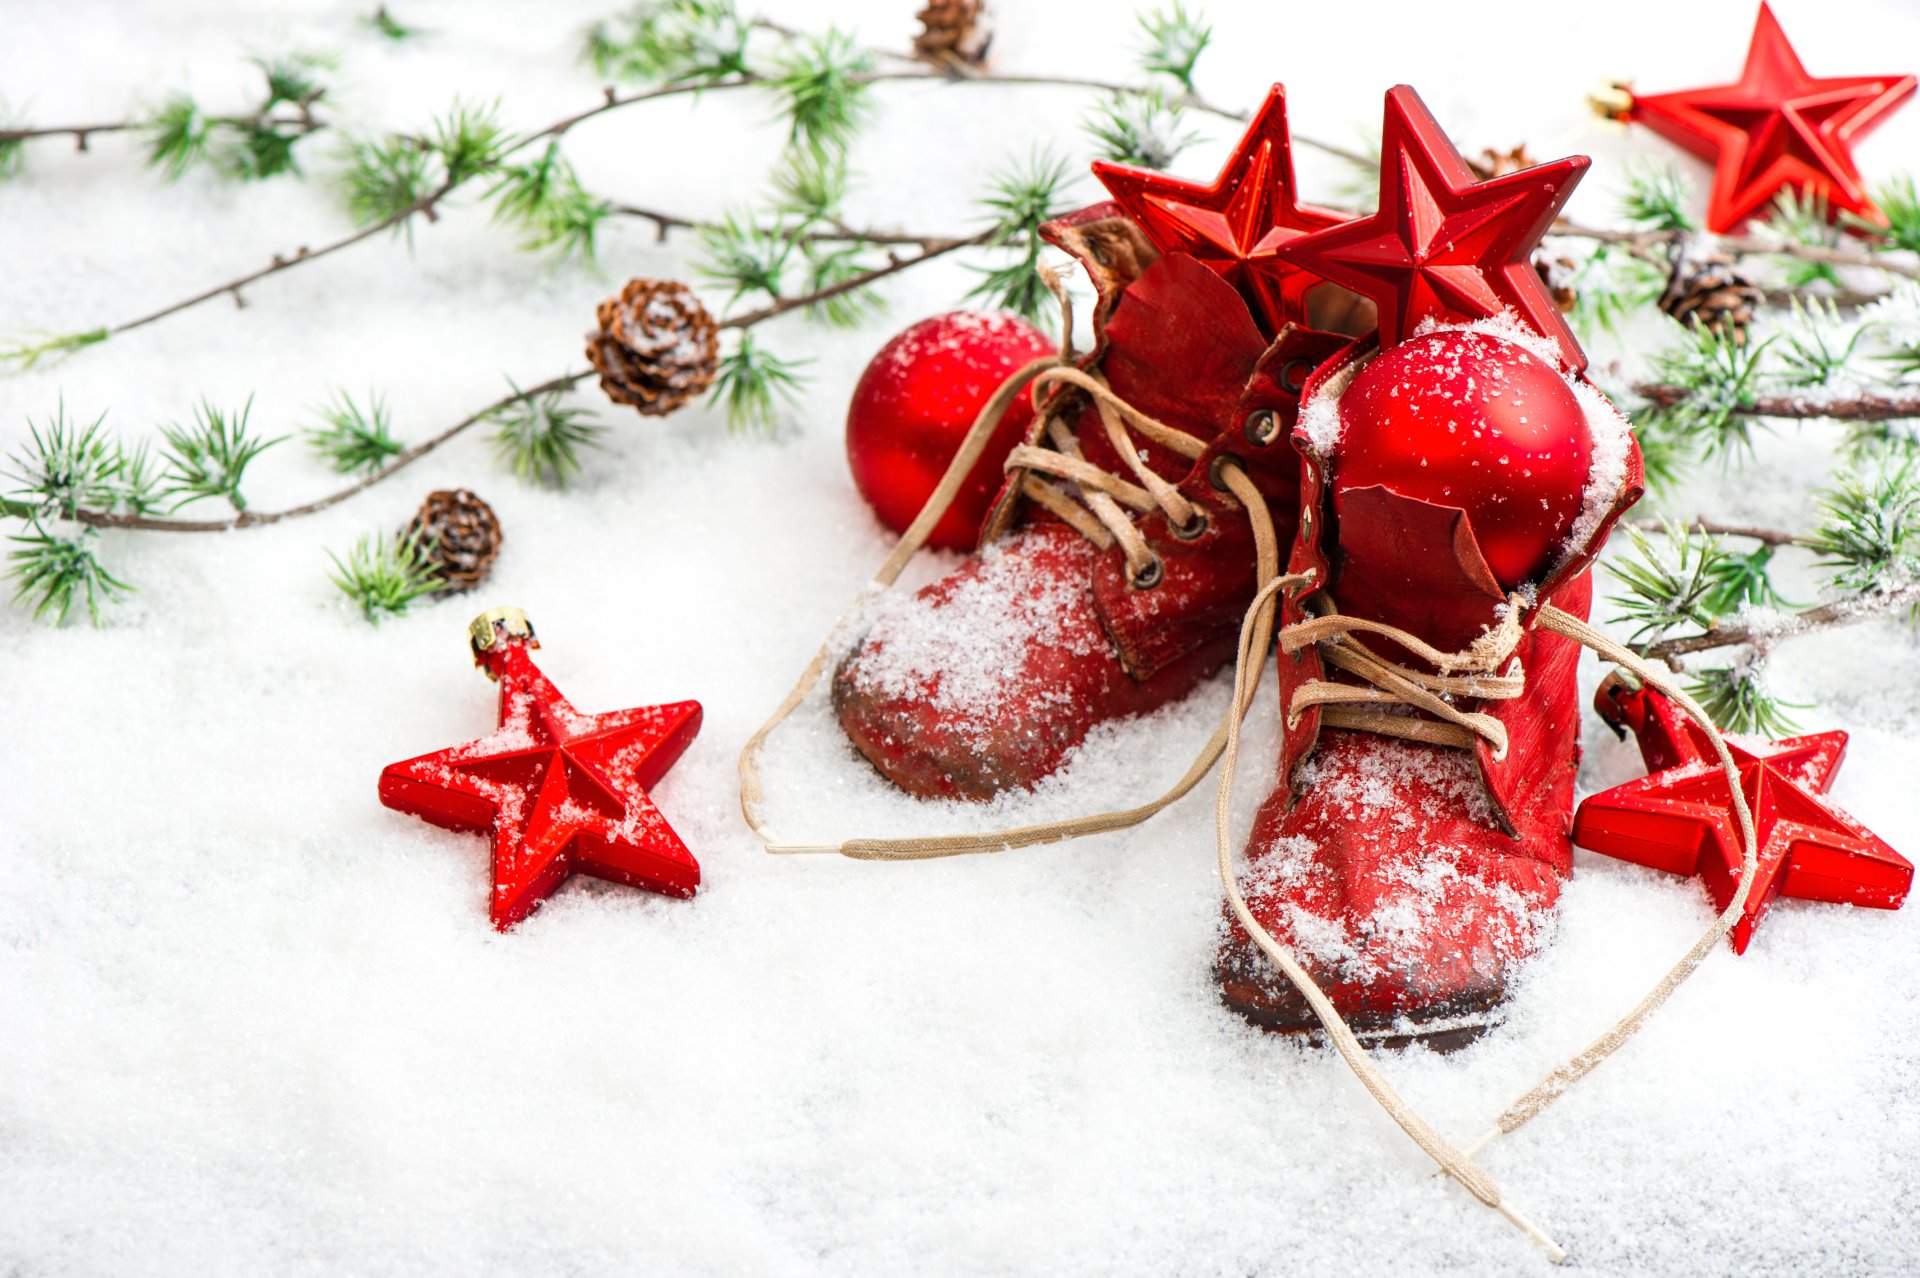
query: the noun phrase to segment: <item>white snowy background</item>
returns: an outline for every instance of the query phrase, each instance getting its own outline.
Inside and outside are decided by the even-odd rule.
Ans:
[[[13,1274],[828,1273],[1537,1273],[1542,1253],[1429,1169],[1331,1055],[1254,1032],[1217,1005],[1208,974],[1219,910],[1207,787],[1137,831],[1066,846],[907,867],[765,856],[738,816],[733,758],[889,543],[850,488],[840,442],[845,401],[863,362],[897,326],[953,305],[976,277],[945,262],[888,283],[891,315],[850,336],[784,320],[763,333],[778,351],[811,359],[811,388],[776,440],[731,436],[705,408],[659,423],[608,409],[610,446],[564,494],[522,486],[499,469],[480,431],[324,516],[226,536],[107,535],[102,553],[139,591],[98,630],[0,613],[0,1272]],[[1485,1165],[1588,1273],[1876,1273],[1910,1267],[1920,1192],[1920,915],[1783,903],[1743,958],[1718,953],[1639,1038],[1540,1121],[1489,1150]],[[0,447],[56,407],[143,438],[208,395],[276,434],[299,429],[332,387],[385,389],[402,433],[416,439],[520,384],[576,367],[594,303],[630,274],[686,275],[688,261],[638,223],[610,229],[601,274],[547,269],[469,205],[404,241],[378,241],[253,287],[245,310],[221,302],[0,384]],[[1582,97],[1612,75],[1658,90],[1733,78],[1753,15],[1740,3],[1282,5],[1215,0],[1202,88],[1235,106],[1284,79],[1297,132],[1343,142],[1376,129],[1382,91],[1412,81],[1461,143],[1596,156],[1573,213],[1609,221],[1626,157],[1673,152],[1592,120]],[[177,86],[220,108],[252,95],[248,54],[318,47],[341,55],[327,110],[360,127],[417,127],[461,94],[528,128],[592,103],[600,87],[574,56],[597,3],[401,2],[396,12],[430,34],[396,46],[368,34],[359,4],[9,0],[0,16],[0,94],[37,122],[110,119]],[[585,710],[698,697],[707,726],[656,796],[706,869],[691,903],[577,881],[509,936],[488,927],[484,841],[438,832],[375,801],[381,765],[488,730],[494,695],[466,659],[465,621],[491,602],[523,604],[541,629],[545,670]],[[347,227],[319,183],[160,182],[125,139],[99,138],[88,156],[48,142],[0,193],[0,330],[73,330],[128,317]],[[1581,855],[1552,949],[1516,991],[1508,1024],[1468,1052],[1388,1058],[1394,1084],[1456,1140],[1478,1133],[1509,1099],[1635,1000],[1711,917],[1700,885]],[[793,839],[1009,822],[1156,792],[1181,769],[1225,699],[1218,682],[1185,706],[1105,733],[1048,793],[994,810],[920,810],[886,791],[814,709],[774,739],[774,818]],[[990,169],[1046,140],[1083,157],[1080,91],[923,85],[881,87],[852,220],[941,233],[977,226],[972,203]],[[1855,734],[1836,798],[1911,856],[1920,850],[1912,774],[1920,731],[1920,645],[1886,624],[1796,641],[1779,651],[1774,680],[1807,726]],[[567,139],[591,188],[693,217],[755,198],[782,140],[765,98],[721,93],[612,112]],[[370,629],[331,588],[324,551],[402,521],[429,488],[466,484],[494,502],[508,539],[485,591]],[[1832,458],[1829,426],[1762,435],[1754,462],[1705,470],[1673,510],[1803,527]],[[1125,3],[1005,2],[994,51],[1004,69],[1125,76],[1135,38]],[[1920,70],[1920,9],[1899,0],[1779,0],[1779,16],[1816,75]],[[794,1],[766,10],[794,26],[851,25],[868,43],[899,48],[912,31],[912,0]],[[249,494],[262,509],[302,501],[335,483],[298,444],[258,461]],[[1869,175],[1920,168],[1920,107],[1908,107],[1859,151]],[[1587,791],[1636,776],[1639,760],[1589,719]],[[1271,716],[1263,696],[1241,775],[1242,817],[1270,783]],[[1233,133],[1209,120],[1181,171],[1210,177]],[[1333,201],[1340,167],[1302,151],[1307,193]],[[1804,600],[1817,579],[1790,563],[1782,582]],[[323,172],[328,138],[302,151]]]

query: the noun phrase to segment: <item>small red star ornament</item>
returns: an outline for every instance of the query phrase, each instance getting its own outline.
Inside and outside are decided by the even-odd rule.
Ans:
[[[1376,214],[1291,239],[1273,249],[1280,266],[1340,284],[1375,301],[1382,348],[1412,337],[1422,321],[1469,322],[1511,312],[1523,325],[1554,343],[1565,369],[1584,369],[1587,359],[1531,261],[1532,253],[1590,164],[1585,156],[1568,157],[1480,183],[1412,87],[1401,85],[1386,93],[1379,204]]]
[[[1252,120],[1242,139],[1213,184],[1196,183],[1104,161],[1093,162],[1093,171],[1125,213],[1161,253],[1181,252],[1193,256],[1242,291],[1269,334],[1307,321],[1306,294],[1323,281],[1275,257],[1279,247],[1298,236],[1343,222],[1343,215],[1296,202],[1291,145],[1283,86],[1275,84]]]
[[[1882,226],[1886,220],[1870,200],[1852,154],[1852,146],[1914,92],[1917,80],[1913,74],[1819,78],[1808,75],[1769,7],[1761,4],[1741,79],[1726,85],[1654,95],[1634,95],[1625,115],[1715,165],[1707,217],[1708,228],[1717,233],[1732,231],[1765,209],[1784,188],[1824,201],[1831,216],[1845,211]]]
[[[529,649],[540,646],[523,612],[512,608],[492,610],[474,621],[471,634],[475,663],[500,684],[498,730],[466,744],[390,765],[381,774],[378,793],[383,804],[452,830],[490,832],[493,852],[489,917],[503,932],[522,920],[574,872],[678,897],[692,897],[700,881],[700,866],[647,794],[693,741],[701,724],[702,708],[692,701],[589,715],[577,711],[534,664]]]
[[[1707,733],[1661,694],[1649,688],[1633,690],[1611,677],[1596,696],[1596,707],[1609,722],[1636,735],[1650,775],[1585,799],[1576,815],[1572,841],[1590,850],[1657,869],[1702,877],[1718,908],[1724,910],[1737,890],[1743,859],[1742,838],[1725,774]],[[1777,896],[1894,910],[1906,899],[1913,877],[1912,864],[1825,797],[1844,757],[1848,734],[1832,730],[1768,743],[1726,738],[1753,818],[1758,847],[1757,873],[1742,915],[1728,935],[1735,953],[1744,953],[1759,921]]]

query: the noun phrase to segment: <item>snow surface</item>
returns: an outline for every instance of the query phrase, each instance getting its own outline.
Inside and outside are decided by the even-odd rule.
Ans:
[[[1331,1055],[1257,1034],[1217,1006],[1207,973],[1221,904],[1212,868],[1211,784],[1139,830],[1068,846],[910,866],[764,856],[738,817],[733,759],[889,544],[848,483],[838,418],[864,360],[904,323],[950,306],[977,278],[955,261],[892,282],[892,316],[845,337],[785,319],[764,334],[775,350],[815,360],[805,404],[775,442],[731,438],[704,409],[659,422],[607,410],[617,430],[574,492],[527,489],[499,471],[478,433],[321,517],[227,537],[106,537],[110,562],[142,589],[104,628],[51,631],[0,608],[7,771],[0,795],[0,1273],[40,1274],[1133,1273],[1542,1273],[1536,1249],[1428,1168]],[[1771,911],[1747,956],[1716,955],[1634,1043],[1484,1163],[1589,1273],[1887,1273],[1911,1268],[1920,1188],[1920,917],[1787,902]],[[141,436],[208,395],[292,431],[333,386],[386,388],[402,433],[417,439],[501,391],[581,364],[579,332],[626,275],[687,270],[641,223],[609,232],[603,277],[544,269],[470,207],[404,241],[373,242],[67,361],[0,382],[0,448],[57,402]],[[1733,75],[1752,15],[1742,4],[1486,5],[1483,23],[1381,0],[1358,37],[1350,8],[1216,3],[1204,88],[1237,104],[1284,77],[1297,130],[1341,142],[1375,126],[1384,88],[1411,80],[1463,143],[1597,156],[1573,213],[1606,221],[1623,158],[1674,152],[1592,121],[1581,93],[1616,74],[1657,90]],[[577,881],[509,936],[488,927],[483,844],[384,810],[374,796],[380,766],[491,729],[494,693],[466,659],[465,621],[491,602],[525,605],[545,639],[543,667],[585,712],[698,696],[707,726],[655,795],[707,873],[691,903]],[[401,3],[429,39],[391,48],[353,24],[361,5],[12,0],[0,29],[0,93],[42,121],[101,118],[180,84],[221,105],[253,92],[245,55],[307,43],[343,53],[335,105],[364,126],[417,126],[458,92],[535,125],[592,102],[599,90],[573,56],[595,4]],[[91,155],[36,146],[27,177],[0,189],[0,328],[70,330],[135,313],[345,227],[314,187],[155,181],[122,138],[96,137]],[[1459,1056],[1393,1056],[1384,1069],[1413,1105],[1461,1141],[1643,992],[1711,917],[1698,885],[1582,854],[1546,956],[1525,975],[1506,1026]],[[982,809],[914,803],[884,789],[814,703],[769,751],[770,815],[795,838],[979,827],[1134,801],[1179,773],[1227,697],[1220,682],[1148,721],[1106,728],[1043,794]],[[1078,148],[1079,92],[914,86],[882,90],[854,220],[964,231],[984,173],[1040,140]],[[1773,677],[1806,726],[1854,733],[1836,799],[1911,855],[1920,849],[1912,772],[1920,721],[1920,643],[1873,625],[1782,645]],[[753,197],[782,140],[764,100],[719,94],[608,115],[568,138],[590,187],[705,216]],[[403,521],[426,491],[465,483],[496,505],[508,537],[490,587],[373,631],[333,594],[322,550]],[[1827,427],[1762,436],[1757,461],[1677,495],[1673,511],[1799,526],[1832,459]],[[1781,20],[1816,74],[1912,70],[1920,17],[1909,4],[1779,0]],[[1118,72],[1136,35],[1109,4],[1002,6],[996,51],[1011,70]],[[870,41],[902,43],[911,2],[771,5],[790,24],[853,23]],[[271,508],[327,489],[322,468],[293,444],[257,462],[251,496]],[[1860,149],[1869,175],[1912,166],[1920,109],[1910,105]],[[1261,797],[1274,739],[1270,690],[1246,739],[1239,829]],[[1636,776],[1638,756],[1589,721],[1587,789]],[[1209,121],[1182,171],[1210,175],[1232,138]],[[1334,202],[1341,170],[1302,150],[1308,195]],[[1814,598],[1815,576],[1797,559],[1782,574],[1791,598]]]

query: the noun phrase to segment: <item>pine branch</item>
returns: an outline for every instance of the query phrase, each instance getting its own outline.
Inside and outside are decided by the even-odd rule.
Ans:
[[[1700,634],[1662,639],[1639,650],[1642,656],[1664,662],[1688,654],[1739,645],[1768,647],[1780,640],[1904,613],[1920,607],[1920,583],[1910,583],[1890,592],[1853,597],[1759,621],[1717,625]]]
[[[1866,393],[1829,399],[1796,395],[1764,395],[1743,399],[1727,406],[1727,413],[1746,417],[1788,419],[1829,419],[1841,421],[1886,421],[1920,417],[1920,392],[1908,393]],[[1633,393],[1659,407],[1674,407],[1688,402],[1695,394],[1684,386],[1666,383],[1638,383],[1633,386]]]

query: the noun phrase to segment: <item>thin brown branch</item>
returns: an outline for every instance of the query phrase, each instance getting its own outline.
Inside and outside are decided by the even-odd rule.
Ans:
[[[396,455],[388,464],[314,501],[275,511],[243,511],[222,519],[193,520],[80,509],[72,515],[78,522],[97,528],[163,532],[225,532],[266,526],[321,512],[379,484],[476,425],[491,419],[504,408],[556,391],[566,390],[594,375],[591,370],[577,370],[502,397]],[[836,284],[793,297],[780,299],[765,307],[723,320],[721,328],[745,329],[787,313],[869,285],[964,247],[985,243],[992,231],[968,238],[937,241],[913,256],[894,256],[889,263]]]
[[[794,238],[799,241],[817,243],[863,243],[877,246],[930,248],[952,243],[962,237],[913,234],[902,232],[856,228],[834,223],[806,231]],[[608,211],[617,216],[631,217],[654,224],[663,240],[669,232],[679,230],[718,230],[721,224],[689,218],[656,209],[624,203],[612,203]],[[761,232],[770,236],[775,233],[774,228],[763,227]]]
[[[1782,530],[1757,526],[1727,523],[1703,518],[1694,519],[1684,528],[1711,536],[1730,536],[1753,540],[1771,546],[1800,544],[1804,539],[1802,535]],[[1662,521],[1652,519],[1631,520],[1633,526],[1647,532],[1664,533],[1670,526]]]
[[[1825,400],[1801,396],[1785,395],[1761,396],[1735,406],[1732,411],[1747,416],[1789,419],[1826,419],[1856,421],[1884,421],[1920,417],[1920,393],[1894,394],[1865,393],[1841,399]],[[1634,394],[1660,407],[1670,407],[1692,398],[1692,392],[1683,386],[1657,383],[1639,383],[1633,386]]]
[[[1768,647],[1781,640],[1828,629],[1848,626],[1920,607],[1920,582],[1888,591],[1852,597],[1789,614],[1775,620],[1733,625],[1716,625],[1703,633],[1661,640],[1637,649],[1644,658],[1663,661],[1689,654],[1742,644]]]
[[[1868,268],[1911,279],[1920,279],[1920,265],[1891,259],[1884,254],[1845,248],[1803,244],[1761,236],[1720,237],[1714,241],[1718,248],[1736,256],[1780,256],[1827,265]],[[1562,219],[1555,222],[1548,234],[1589,240],[1641,249],[1666,246],[1697,233],[1666,230],[1641,230],[1592,227]]]

